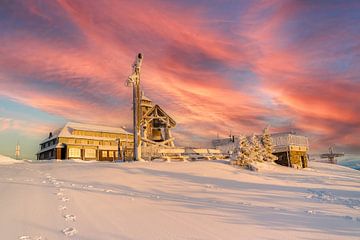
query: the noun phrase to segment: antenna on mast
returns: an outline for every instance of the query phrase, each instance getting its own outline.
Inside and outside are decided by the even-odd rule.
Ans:
[[[20,146],[18,141],[15,149],[15,159],[20,160]]]

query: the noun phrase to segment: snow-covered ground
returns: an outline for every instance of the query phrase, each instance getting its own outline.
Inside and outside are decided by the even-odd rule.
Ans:
[[[360,172],[345,167],[321,163],[311,163],[311,168],[304,170],[298,170],[277,166],[263,168],[258,172],[252,172],[230,166],[221,161],[179,162],[153,162],[115,163],[103,162],[81,163],[72,161],[31,163],[26,161],[18,164],[0,164],[0,239],[42,239],[82,239],[86,240],[111,239],[188,239],[196,240],[228,239],[360,239]]]

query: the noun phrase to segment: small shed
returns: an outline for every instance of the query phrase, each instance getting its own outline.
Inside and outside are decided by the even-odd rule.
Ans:
[[[298,168],[304,168],[308,167],[308,160],[309,142],[307,137],[305,136],[298,135],[294,133],[276,133],[271,135],[273,146],[273,154],[279,158],[275,162],[281,165]]]

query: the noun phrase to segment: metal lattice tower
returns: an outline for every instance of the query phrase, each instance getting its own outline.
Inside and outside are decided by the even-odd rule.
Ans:
[[[18,161],[20,158],[20,146],[18,142],[15,149],[15,157]]]

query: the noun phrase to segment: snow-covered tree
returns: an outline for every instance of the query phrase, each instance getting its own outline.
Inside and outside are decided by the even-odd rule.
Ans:
[[[240,141],[240,152],[239,161],[239,165],[244,165],[249,162],[251,161],[250,156],[251,152],[250,145],[248,141],[246,136],[241,136]]]
[[[239,142],[231,156],[231,163],[235,165],[239,165],[242,166],[246,165],[246,163],[250,162],[250,155],[251,151],[250,149],[250,145],[246,137],[247,136],[241,136],[238,138],[240,138]]]
[[[272,162],[278,159],[275,155],[272,154],[273,150],[273,145],[269,131],[269,127],[266,127],[263,131],[262,139],[262,143],[264,147],[264,161],[267,161]]]
[[[250,156],[252,161],[262,162],[263,161],[263,157],[264,153],[263,147],[258,138],[255,134],[253,134],[251,140],[251,151]]]

